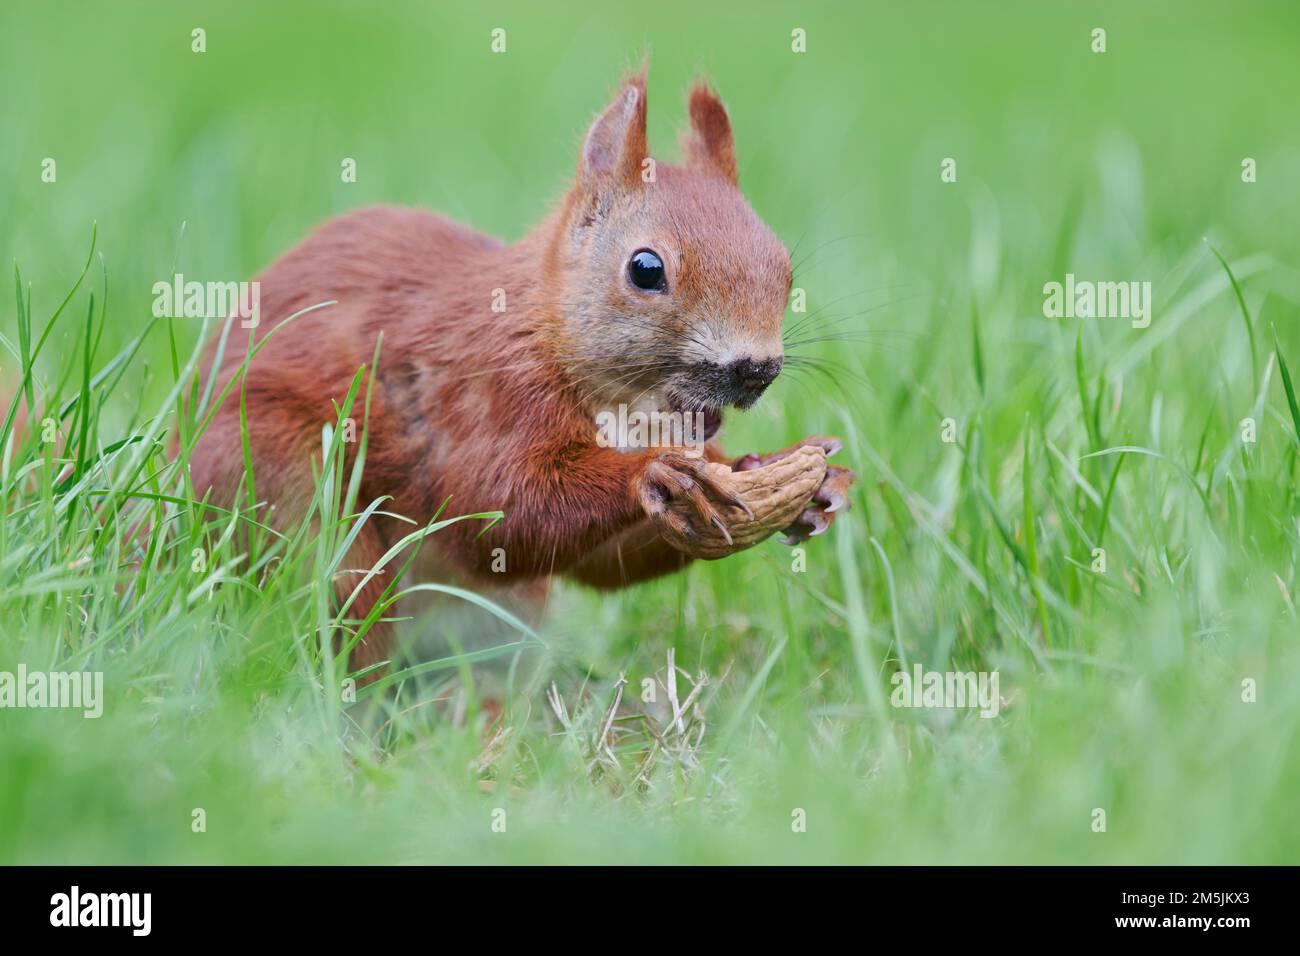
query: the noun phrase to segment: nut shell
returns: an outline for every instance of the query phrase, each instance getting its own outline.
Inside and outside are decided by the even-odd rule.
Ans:
[[[761,467],[742,471],[732,471],[728,465],[708,462],[705,467],[709,474],[734,490],[753,512],[753,519],[733,509],[726,509],[727,529],[732,539],[730,544],[719,529],[711,525],[703,529],[686,511],[680,514],[691,522],[697,538],[681,535],[664,522],[660,524],[660,535],[675,548],[696,558],[707,559],[721,558],[756,545],[774,533],[790,526],[811,500],[826,474],[826,453],[822,447],[805,445],[782,458]]]

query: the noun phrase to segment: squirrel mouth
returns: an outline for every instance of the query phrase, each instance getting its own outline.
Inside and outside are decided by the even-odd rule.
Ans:
[[[716,434],[720,428],[722,423],[722,412],[720,408],[714,407],[703,409],[704,421],[704,439],[707,441],[712,439]]]
[[[679,413],[690,420],[693,426],[696,421],[702,421],[704,442],[710,440],[717,434],[722,424],[723,416],[722,407],[711,405],[703,405],[693,402],[688,403],[675,396],[669,396],[669,402],[672,411]],[[702,419],[696,419],[695,415],[701,415]]]

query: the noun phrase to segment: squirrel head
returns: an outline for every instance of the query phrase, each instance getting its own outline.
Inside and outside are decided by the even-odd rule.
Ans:
[[[627,80],[587,133],[580,155],[577,178],[560,215],[552,262],[565,360],[585,394],[600,402],[651,405],[664,410],[707,413],[715,428],[722,406],[750,407],[780,371],[783,359],[781,328],[791,283],[790,256],[782,243],[752,210],[737,187],[737,164],[730,120],[722,101],[700,82],[689,92],[689,125],[684,133],[682,165],[657,163],[647,150],[645,73]]]

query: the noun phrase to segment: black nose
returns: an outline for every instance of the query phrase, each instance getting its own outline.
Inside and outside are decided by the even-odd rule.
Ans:
[[[730,370],[734,380],[742,389],[756,397],[779,375],[782,367],[782,359],[776,358],[759,361],[747,358],[731,363]]]

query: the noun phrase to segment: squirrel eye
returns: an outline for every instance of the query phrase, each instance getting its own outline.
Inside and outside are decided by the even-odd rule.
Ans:
[[[627,271],[629,279],[636,288],[649,291],[666,291],[665,269],[661,259],[654,251],[643,249],[634,253],[628,262]]]

